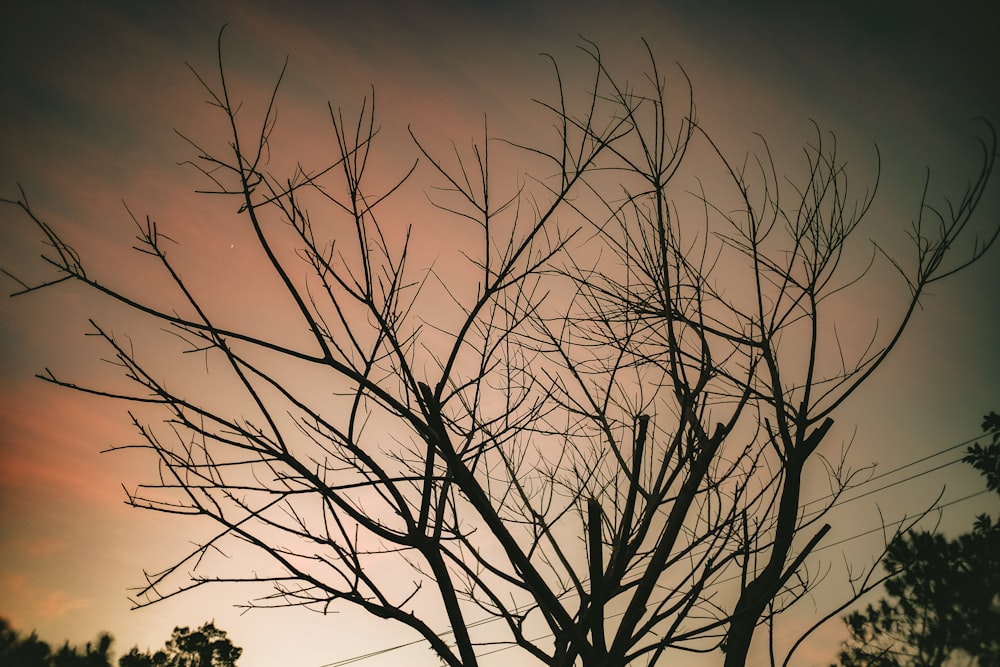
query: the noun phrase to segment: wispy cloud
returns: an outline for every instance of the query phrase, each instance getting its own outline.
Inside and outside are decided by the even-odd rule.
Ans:
[[[92,601],[75,595],[65,590],[38,585],[30,578],[24,574],[12,572],[1,572],[0,577],[0,599],[4,599],[6,607],[17,609],[22,616],[19,620],[21,624],[31,626],[57,619],[66,615],[92,606]]]
[[[127,427],[109,412],[98,409],[98,403],[69,392],[54,391],[36,381],[0,386],[0,472],[0,492],[5,498],[4,508],[5,520],[15,521],[22,502],[32,503],[31,498],[37,499],[41,490],[49,490],[48,498],[63,502],[72,497],[79,508],[91,503],[105,509],[121,505],[118,467],[110,457],[99,456],[99,450],[127,436]]]

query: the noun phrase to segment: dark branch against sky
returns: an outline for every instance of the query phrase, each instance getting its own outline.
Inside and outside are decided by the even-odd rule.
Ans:
[[[939,3],[763,3],[635,3],[613,8],[606,3],[379,3],[375,10],[364,3],[223,2],[177,5],[123,2],[21,2],[5,9],[0,44],[0,195],[12,197],[19,181],[39,209],[66,222],[74,238],[99,257],[98,270],[113,273],[124,260],[112,250],[133,233],[122,201],[210,247],[230,245],[225,231],[196,222],[213,211],[190,193],[197,181],[177,163],[192,156],[172,128],[197,133],[205,116],[199,89],[183,63],[210,71],[219,28],[227,22],[227,54],[248,102],[271,87],[286,54],[290,60],[287,85],[279,101],[279,130],[293,144],[317,151],[323,143],[325,102],[353,105],[375,85],[386,135],[398,139],[400,164],[412,153],[405,128],[442,145],[450,138],[464,146],[481,130],[484,112],[502,133],[539,132],[530,100],[552,93],[551,72],[539,52],[549,52],[572,70],[580,35],[598,43],[616,70],[642,73],[644,37],[664,63],[678,61],[692,78],[699,118],[730,151],[758,149],[753,132],[763,132],[779,155],[794,160],[811,133],[810,118],[839,135],[852,165],[865,174],[878,141],[883,159],[882,232],[898,235],[914,214],[928,163],[935,192],[949,192],[968,177],[975,155],[976,115],[1000,121],[1000,68],[995,67],[997,11],[989,1],[945,8]],[[169,521],[152,528],[147,517],[123,511],[119,484],[134,477],[131,460],[97,455],[98,450],[131,437],[118,412],[92,400],[66,396],[31,379],[46,365],[72,370],[91,356],[82,335],[89,303],[70,289],[43,303],[3,298],[0,309],[0,598],[15,607],[0,609],[23,627],[39,627],[43,635],[84,641],[103,628],[120,634],[119,647],[154,645],[172,626],[200,623],[207,607],[245,650],[243,667],[270,664],[268,623],[277,623],[297,642],[312,642],[299,663],[309,667],[345,656],[343,649],[322,638],[360,621],[348,614],[326,619],[234,615],[229,606],[246,595],[193,598],[144,612],[128,613],[124,590],[183,534]],[[968,275],[931,296],[934,315],[919,318],[897,357],[850,408],[858,429],[857,463],[902,464],[967,436],[981,414],[1000,405],[998,348],[1000,261],[996,253]],[[32,266],[39,251],[36,239],[6,209],[0,218],[2,265]],[[396,642],[370,626],[358,626],[356,651]],[[922,497],[912,487],[882,501],[888,511],[909,511]],[[54,306],[78,319],[79,330],[53,330],[43,313]],[[1000,216],[1000,199],[994,184],[982,206],[983,216]],[[941,478],[957,489],[976,483],[975,473]],[[876,291],[858,310],[877,310],[883,296]],[[836,437],[849,441],[854,424],[847,422]]]

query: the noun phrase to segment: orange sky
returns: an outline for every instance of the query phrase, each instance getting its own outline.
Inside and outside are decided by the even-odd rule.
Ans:
[[[192,193],[202,180],[178,163],[193,156],[172,129],[210,139],[212,118],[185,63],[212,72],[216,35],[224,22],[230,71],[245,100],[262,100],[288,54],[290,67],[279,102],[278,134],[284,154],[318,165],[334,146],[325,118],[327,99],[351,109],[375,86],[387,181],[416,155],[405,128],[441,147],[451,138],[464,147],[481,133],[484,112],[494,135],[523,138],[547,131],[530,100],[553,92],[543,50],[572,69],[579,33],[599,43],[615,70],[639,76],[646,61],[640,38],[646,37],[664,67],[678,60],[693,79],[699,119],[734,156],[758,147],[753,132],[763,133],[791,172],[801,144],[813,138],[810,119],[837,133],[859,183],[871,173],[873,142],[881,148],[883,172],[875,236],[897,240],[916,210],[926,165],[932,166],[932,192],[955,193],[975,167],[974,116],[1000,121],[1000,71],[995,66],[995,18],[987,2],[971,3],[962,17],[939,13],[932,2],[897,3],[906,10],[871,10],[866,3],[840,3],[841,9],[747,11],[712,1],[698,11],[673,9],[671,3],[642,2],[611,10],[598,3],[434,3],[434,10],[390,1],[381,11],[261,1],[212,3],[210,8],[112,2],[45,2],[5,9],[2,48],[0,195],[11,198],[20,182],[37,209],[67,234],[102,276],[127,276],[131,289],[156,289],[128,250],[133,232],[122,202],[215,259],[197,270],[226,289],[235,308],[254,309],[266,292],[241,290],[237,277],[254,263],[230,228],[217,221],[233,207]],[[245,649],[241,667],[322,665],[408,641],[411,636],[348,611],[325,618],[299,611],[259,611],[241,617],[231,608],[254,593],[226,587],[130,612],[125,591],[182,550],[192,528],[179,521],[126,508],[121,488],[147,475],[142,458],[98,451],[133,438],[121,406],[70,393],[33,379],[45,366],[74,377],[111,377],[99,347],[81,335],[94,312],[112,320],[121,313],[70,285],[0,302],[0,614],[53,642],[89,640],[102,629],[117,635],[117,650],[161,645],[174,625],[197,625],[211,617]],[[1000,253],[999,249],[972,271],[934,289],[895,357],[840,414],[833,445],[856,434],[852,462],[894,468],[976,434],[982,413],[1000,409],[1000,352],[995,340],[1000,322]],[[833,541],[876,527],[875,499],[892,519],[921,508],[947,483],[946,501],[981,487],[974,472],[954,466],[834,515]],[[0,210],[0,267],[39,276],[40,241],[14,208]],[[845,327],[869,327],[901,285],[885,282],[851,305]],[[975,512],[998,509],[985,498],[949,509],[944,520],[950,531],[965,530]],[[411,208],[399,207],[400,222],[436,239],[444,232],[418,216],[426,203],[415,194]],[[438,664],[423,646],[360,665]],[[980,220],[1000,220],[1000,189],[995,178],[980,211]],[[817,665],[831,661],[839,626],[809,649]],[[455,262],[436,241],[423,246],[444,262]],[[17,288],[4,277],[3,292]]]

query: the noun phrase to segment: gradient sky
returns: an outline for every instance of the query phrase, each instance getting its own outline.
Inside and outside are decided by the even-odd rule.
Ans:
[[[799,145],[813,138],[810,119],[837,134],[859,185],[872,174],[874,142],[882,152],[882,184],[871,236],[896,244],[916,211],[927,165],[932,169],[931,193],[957,195],[977,164],[974,116],[1000,121],[1000,91],[994,2],[955,3],[945,12],[937,2],[817,3],[813,9],[771,3],[752,11],[718,1],[683,10],[668,2],[608,3],[380,3],[377,11],[358,3],[254,2],[209,3],[39,2],[4,8],[0,65],[0,196],[13,197],[20,182],[38,211],[65,233],[104,276],[128,275],[129,285],[142,288],[144,276],[126,254],[132,233],[123,201],[137,214],[149,214],[193,248],[213,254],[216,279],[224,282],[230,263],[248,262],[224,224],[208,224],[225,209],[191,192],[202,183],[195,172],[178,164],[194,155],[173,129],[200,137],[211,133],[211,115],[185,62],[211,73],[218,30],[227,22],[226,58],[243,98],[260,102],[289,55],[275,140],[306,164],[318,164],[334,144],[325,117],[327,99],[351,109],[375,86],[386,164],[392,170],[416,155],[405,127],[441,147],[451,138],[463,146],[480,134],[484,112],[495,136],[525,137],[543,130],[530,100],[553,92],[544,50],[572,69],[580,34],[598,43],[615,71],[638,77],[645,63],[641,38],[646,37],[663,67],[679,61],[693,80],[699,119],[732,156],[754,149],[761,132],[792,175]],[[85,642],[104,629],[116,634],[118,650],[161,646],[174,625],[196,625],[213,617],[245,651],[241,667],[316,667],[407,641],[412,637],[350,611],[324,618],[301,611],[261,611],[241,616],[232,607],[256,593],[224,587],[130,612],[125,590],[142,582],[142,569],[166,565],[186,544],[187,523],[125,507],[121,487],[141,478],[144,459],[99,451],[132,438],[123,407],[55,388],[32,377],[46,367],[77,378],[110,377],[99,348],[82,335],[94,313],[112,322],[122,314],[71,285],[0,303],[0,614],[51,641]],[[851,463],[891,469],[976,435],[982,414],[1000,408],[1000,253],[999,248],[974,269],[934,289],[895,356],[840,413],[832,446],[854,437]],[[831,542],[877,527],[876,500],[889,521],[925,506],[946,485],[945,502],[982,488],[974,471],[954,465],[835,514]],[[16,209],[1,208],[0,266],[39,276],[40,240]],[[886,277],[865,300],[853,303],[844,327],[868,327],[904,288]],[[998,510],[994,499],[982,497],[947,509],[942,523],[951,533],[967,529],[975,512]],[[840,635],[838,622],[799,657],[807,664],[828,664]],[[358,665],[438,664],[425,647],[413,647]],[[1000,221],[1000,178],[994,178],[977,218],[983,223]],[[235,290],[228,295],[236,307],[254,308],[260,295]],[[858,541],[854,554],[861,562],[876,542]],[[5,294],[17,287],[3,276]]]

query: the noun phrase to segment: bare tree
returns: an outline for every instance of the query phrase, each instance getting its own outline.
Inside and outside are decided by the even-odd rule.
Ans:
[[[852,243],[870,210],[875,189],[853,198],[834,138],[817,130],[801,178],[784,181],[767,148],[739,163],[726,158],[697,121],[689,83],[676,114],[654,58],[640,86],[610,73],[593,43],[581,49],[594,67],[586,98],[578,106],[556,67],[558,98],[541,106],[556,121],[552,145],[484,140],[446,158],[413,135],[416,156],[438,179],[428,196],[457,227],[474,226],[481,242],[458,283],[444,270],[410,268],[411,234],[379,217],[415,170],[376,190],[367,184],[378,130],[370,99],[353,120],[329,106],[339,153],[330,165],[280,178],[265,170],[275,124],[274,95],[258,128],[248,131],[223,68],[221,42],[217,82],[198,79],[229,128],[228,153],[189,140],[212,193],[238,201],[238,219],[251,231],[286,301],[269,309],[296,314],[276,332],[213,310],[202,286],[186,282],[153,220],[135,218],[138,251],[158,262],[179,299],[165,305],[95,277],[68,243],[21,198],[13,201],[44,234],[54,278],[21,283],[20,294],[68,280],[82,283],[155,322],[205,361],[205,373],[172,374],[139,346],[93,322],[133,391],[80,385],[46,370],[48,382],[157,408],[161,423],[132,412],[141,443],[158,462],[156,479],[129,492],[128,503],[155,511],[209,518],[218,530],[179,561],[150,575],[134,600],[138,607],[214,582],[266,582],[274,591],[250,606],[303,606],[319,611],[344,603],[410,627],[449,665],[476,666],[484,653],[511,646],[545,665],[657,664],[672,651],[726,651],[725,665],[743,665],[754,635],[816,586],[818,570],[807,561],[829,529],[822,517],[856,477],[843,461],[817,456],[837,410],[891,354],[927,286],[976,262],[997,238],[996,228],[955,258],[995,162],[995,138],[989,125],[980,168],[958,203],[939,210],[924,199],[911,233],[915,255],[908,261]],[[864,280],[873,261],[886,261],[903,277],[902,314],[893,330],[856,345],[842,344],[834,326],[837,300]],[[506,193],[491,181],[490,150],[520,154],[530,175]],[[829,476],[831,493],[819,511],[803,510],[802,479],[810,462]],[[271,571],[220,560],[218,554],[247,548],[270,559]],[[857,595],[875,585],[870,569],[851,581]]]

